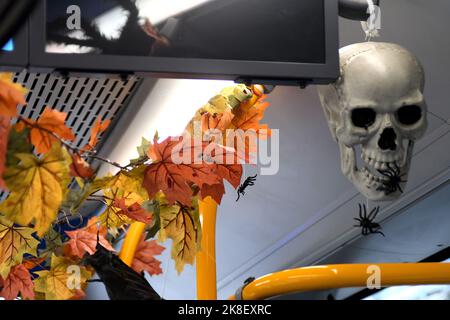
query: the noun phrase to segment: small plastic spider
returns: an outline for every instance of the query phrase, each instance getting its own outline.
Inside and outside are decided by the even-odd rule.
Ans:
[[[257,174],[253,175],[255,176],[251,176],[247,177],[243,184],[240,185],[237,191],[238,197],[236,200],[236,203],[240,198],[240,194],[245,195],[245,189],[249,186],[253,186],[255,181],[256,181]]]
[[[390,164],[387,165],[387,170],[378,170],[378,172],[388,179],[383,181],[382,182],[382,186],[376,189],[379,191],[384,191],[386,195],[392,194],[398,190],[401,193],[403,193],[403,190],[401,186],[401,183],[405,183],[408,181],[402,179],[405,175],[406,174],[401,174],[400,169],[397,164],[394,164],[394,168],[390,166]]]
[[[360,223],[358,225],[354,225],[354,227],[361,227],[362,229],[362,236],[366,236],[370,234],[378,233],[384,236],[385,236],[383,232],[379,231],[383,228],[377,223],[374,220],[379,212],[380,207],[378,206],[372,209],[368,215],[367,213],[367,209],[365,204],[361,205],[362,204],[358,204],[359,208],[359,218],[353,218]]]

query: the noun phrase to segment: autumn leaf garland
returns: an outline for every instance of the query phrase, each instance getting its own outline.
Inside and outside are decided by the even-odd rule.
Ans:
[[[127,226],[136,221],[146,223],[147,234],[140,239],[132,266],[135,271],[155,275],[162,272],[157,256],[165,249],[155,241],[172,240],[171,254],[178,272],[182,271],[186,264],[194,264],[196,252],[200,250],[201,230],[197,201],[210,195],[219,204],[225,192],[224,181],[236,188],[240,185],[242,173],[241,161],[248,162],[248,150],[242,155],[237,148],[239,135],[229,147],[225,139],[204,139],[199,143],[194,135],[187,139],[183,136],[160,140],[156,135],[153,141],[144,140],[138,148],[140,158],[131,160],[126,167],[98,156],[95,151],[100,136],[107,128],[111,121],[98,118],[91,129],[89,142],[85,146],[76,147],[72,144],[76,137],[66,123],[67,114],[47,107],[36,121],[17,115],[17,105],[25,105],[26,89],[12,81],[12,74],[0,74],[0,188],[9,191],[9,195],[0,205],[0,296],[10,300],[20,295],[23,299],[78,299],[84,296],[83,290],[93,271],[80,264],[82,256],[95,253],[97,241],[108,250],[113,251],[112,240],[126,230]],[[194,117],[203,130],[215,130],[222,133],[237,129],[262,131],[268,127],[259,123],[267,106],[259,90],[242,85],[225,88],[198,111]],[[88,200],[104,204],[103,212],[74,230],[59,232],[59,225],[76,213],[80,206]],[[116,174],[98,178],[88,159],[94,159],[116,166],[119,170]],[[68,270],[72,265],[80,269],[81,290],[68,288]],[[76,179],[78,187],[69,189],[72,178]],[[192,121],[187,128],[187,132],[194,129]],[[226,156],[233,161],[224,163]],[[40,242],[45,244],[44,248],[38,247]],[[39,269],[31,274],[31,268]],[[185,160],[178,163],[177,157]]]

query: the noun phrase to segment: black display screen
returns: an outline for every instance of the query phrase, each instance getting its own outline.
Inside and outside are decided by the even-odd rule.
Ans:
[[[145,56],[175,58],[213,59],[224,60],[282,62],[321,64],[326,63],[324,1],[320,0],[139,0],[135,2],[130,0],[47,0],[46,24],[46,53],[66,54]]]

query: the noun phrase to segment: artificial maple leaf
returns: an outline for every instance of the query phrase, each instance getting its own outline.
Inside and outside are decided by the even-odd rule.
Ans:
[[[6,190],[6,185],[3,179],[3,174],[5,170],[6,159],[8,144],[8,140],[10,128],[10,117],[0,115],[0,189]]]
[[[170,137],[160,143],[154,141],[148,152],[149,157],[154,161],[146,168],[143,185],[148,193],[149,198],[153,198],[161,190],[166,196],[169,203],[172,204],[177,201],[185,205],[190,205],[192,196],[191,183],[201,186],[206,183],[212,185],[220,182],[220,178],[212,171],[214,166],[196,158],[203,156],[204,144],[200,144],[191,139],[176,138]],[[184,159],[181,164],[173,161],[177,159]]]
[[[126,205],[126,198],[123,197],[118,199],[114,199],[113,204],[115,207],[121,209],[115,214],[120,215],[124,215],[136,221],[138,221],[142,222],[146,224],[150,224],[152,221],[152,215],[147,212],[139,203],[135,202],[133,203],[129,206]]]
[[[193,198],[192,206],[176,205],[171,206],[163,202],[166,200],[160,200],[160,218],[161,224],[159,234],[159,240],[163,242],[168,238],[173,239],[171,254],[172,257],[175,261],[175,267],[179,274],[181,273],[185,264],[194,264],[196,253],[200,246],[201,236],[201,227],[200,223],[197,203],[197,199]]]
[[[5,278],[8,274],[13,266],[22,263],[24,254],[36,255],[36,249],[39,243],[40,242],[33,237],[34,230],[30,228],[16,226],[13,222],[9,221],[5,218],[0,217],[0,276]]]
[[[118,233],[117,229],[125,225],[133,222],[133,220],[123,213],[120,208],[117,208],[114,204],[115,200],[123,198],[125,199],[125,206],[128,207],[136,203],[140,204],[149,198],[148,197],[147,192],[142,188],[143,172],[145,166],[140,166],[129,172],[122,171],[108,179],[107,183],[104,184],[102,189],[105,201],[107,206],[103,212],[99,217],[100,222],[107,227],[110,233],[114,236]]]
[[[70,156],[66,150],[56,143],[49,152],[41,160],[32,154],[16,154],[16,157],[20,159],[20,163],[14,166],[8,167],[4,175],[4,178],[11,193],[7,199],[0,206],[0,211],[13,221],[21,225],[27,225],[33,222],[36,231],[39,237],[42,237],[55,219],[59,208],[65,196],[67,190],[67,186],[70,181],[69,168],[71,160]]]
[[[76,138],[75,137],[71,129],[66,126],[65,122],[67,115],[66,113],[62,112],[46,107],[36,122],[31,119],[26,119],[19,123],[19,130],[27,126],[31,128],[30,137],[31,143],[35,146],[37,153],[47,153],[55,142],[58,141],[58,137],[65,140],[72,141]]]
[[[33,147],[29,141],[29,129],[27,128],[23,130],[18,130],[18,123],[11,128],[9,132],[7,152],[6,161],[6,167],[17,165],[20,161],[16,156],[16,154],[23,153],[32,153]]]
[[[140,273],[146,271],[151,275],[157,275],[162,273],[161,262],[154,257],[156,255],[160,255],[165,249],[164,247],[157,244],[156,240],[145,241],[145,236],[143,235],[140,240],[136,249],[134,259],[131,266],[136,272]]]
[[[95,217],[89,220],[87,226],[83,228],[78,229],[71,231],[64,231],[69,237],[70,239],[67,244],[69,248],[71,256],[82,258],[86,252],[90,255],[94,254],[96,252],[97,240],[97,231],[98,233],[98,240],[101,245],[105,248],[111,251],[115,251],[110,244],[105,238],[106,230],[103,226],[98,230],[97,223],[98,219]]]
[[[223,182],[218,184],[211,185],[203,184],[200,190],[200,195],[202,199],[203,199],[209,196],[218,204],[220,205],[224,194],[225,194],[225,188]]]
[[[53,254],[51,260],[51,266],[50,270],[38,271],[34,272],[40,277],[34,280],[35,288],[35,292],[44,293],[46,300],[68,300],[79,294],[77,290],[85,287],[87,279],[91,277],[92,273],[85,267],[77,265],[71,260],[63,257],[59,257]],[[80,272],[77,274],[69,272],[76,270]]]
[[[72,153],[72,163],[70,167],[70,172],[72,176],[81,178],[88,179],[92,178],[94,174],[94,171],[89,164],[84,159],[80,157],[80,155],[74,153],[73,155]]]
[[[242,165],[238,163],[238,156],[234,149],[224,147],[216,144],[214,149],[208,151],[211,157],[213,169],[212,170],[214,174],[220,177],[220,183],[214,184],[212,185],[204,184],[200,186],[200,192],[201,200],[210,195],[219,205],[225,192],[224,184],[224,180],[226,180],[236,189],[240,184],[243,169]]]
[[[24,95],[27,93],[27,90],[19,84],[12,82],[13,73],[0,73],[0,116],[15,117],[17,113],[17,104],[23,105],[27,104],[26,103]]]
[[[226,142],[226,146],[233,146],[236,150],[238,157],[248,163],[250,162],[252,157],[257,150],[257,145],[256,143],[257,139],[265,139],[271,134],[270,130],[266,124],[260,124],[260,122],[264,116],[264,112],[269,106],[268,102],[264,101],[265,96],[262,96],[254,105],[247,109],[241,108],[236,108],[235,116],[232,120],[232,131],[227,131]]]
[[[201,120],[202,130],[203,132],[207,132],[209,130],[218,130],[222,132],[223,132],[230,127],[233,117],[234,119],[234,114],[230,111],[232,110],[227,109],[223,113],[219,114],[212,114],[205,112],[207,113],[202,114]]]
[[[111,121],[108,119],[102,122],[101,117],[99,117],[92,127],[90,135],[90,139],[88,143],[82,150],[86,151],[94,149],[97,144],[99,140],[99,136],[107,129]]]
[[[37,267],[41,267],[43,263],[44,263],[46,259],[45,257],[41,257],[37,258],[38,257],[33,258],[29,258],[29,257],[21,263],[29,271]]]
[[[27,299],[34,300],[34,284],[32,280],[28,269],[24,265],[20,264],[13,267],[6,278],[3,281],[3,288],[0,292],[0,296],[7,300],[13,300],[20,295],[22,299]]]

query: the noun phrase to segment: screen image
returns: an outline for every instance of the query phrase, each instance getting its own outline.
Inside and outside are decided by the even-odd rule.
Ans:
[[[158,57],[254,61],[306,63],[319,64],[326,63],[324,1],[314,0],[303,1],[295,0],[108,0],[47,0],[46,25],[46,52],[60,54],[147,56]]]

